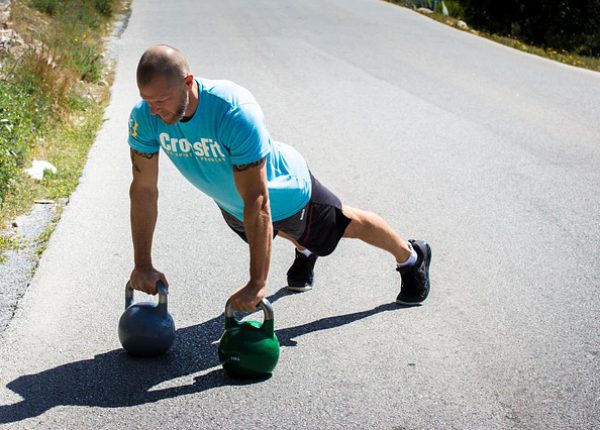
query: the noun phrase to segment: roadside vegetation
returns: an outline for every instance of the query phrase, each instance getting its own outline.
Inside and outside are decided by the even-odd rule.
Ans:
[[[68,197],[76,187],[90,147],[102,123],[104,107],[108,101],[111,76],[110,65],[104,60],[105,38],[111,30],[114,17],[126,11],[127,3],[122,0],[13,0],[7,25],[11,32],[11,42],[0,51],[0,231],[5,231],[8,221],[27,211],[37,199],[59,200]],[[23,172],[34,159],[48,161],[58,168],[56,175],[46,171],[43,180],[34,180]],[[0,257],[7,248],[14,247],[18,240],[0,235]]]
[[[536,2],[525,0],[443,0],[386,0],[386,1],[419,10],[431,18],[455,27],[490,39],[519,50],[544,57],[567,64],[600,72],[600,0],[550,0],[542,2]]]

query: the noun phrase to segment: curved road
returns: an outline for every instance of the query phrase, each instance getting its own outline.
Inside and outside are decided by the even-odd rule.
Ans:
[[[210,428],[347,429],[600,429],[600,75],[530,56],[445,26],[402,8],[377,0],[170,0],[135,0],[129,25],[118,44],[118,65],[111,104],[79,186],[46,250],[34,279],[8,328],[0,336],[0,427],[20,429]],[[393,304],[400,284],[392,262],[384,253],[351,241],[343,242],[334,255],[317,262],[317,288],[305,294],[288,294],[282,289],[293,252],[285,241],[276,240],[269,286],[283,354],[272,379],[257,383],[240,383],[226,377],[218,365],[215,343],[222,332],[224,300],[247,279],[247,249],[225,225],[213,203],[186,183],[164,156],[161,163],[159,220],[155,237],[154,260],[171,282],[170,307],[178,328],[176,345],[166,357],[149,361],[128,359],[121,351],[115,329],[123,304],[123,286],[133,265],[128,220],[129,159],[126,141],[128,112],[138,98],[133,72],[143,49],[160,41],[182,48],[197,75],[234,80],[250,89],[264,108],[271,135],[300,149],[318,177],[349,204],[379,212],[406,237],[427,239],[433,245],[432,294],[423,307],[401,308]]]

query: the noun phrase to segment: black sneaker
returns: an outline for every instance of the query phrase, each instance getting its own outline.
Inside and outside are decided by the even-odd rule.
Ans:
[[[295,250],[295,259],[287,274],[287,280],[288,282],[287,289],[295,291],[307,291],[312,289],[314,277],[313,269],[318,255],[312,254],[307,257],[296,249]]]
[[[424,241],[420,240],[408,240],[417,254],[417,261],[414,265],[395,269],[400,273],[402,281],[401,290],[396,300],[396,304],[409,305],[416,305],[422,303],[428,296],[430,289],[429,274],[428,272],[432,254],[430,245]]]

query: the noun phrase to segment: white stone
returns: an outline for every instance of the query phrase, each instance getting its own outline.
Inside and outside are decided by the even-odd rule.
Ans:
[[[53,174],[57,174],[57,168],[49,162],[42,160],[33,160],[31,168],[23,170],[33,178],[37,180],[42,180],[46,170],[50,170]]]
[[[467,24],[464,21],[460,20],[457,22],[457,26],[462,29],[465,30],[467,30],[469,28]]]
[[[420,7],[422,8],[418,8],[417,11],[423,13],[428,14],[432,14],[433,12],[432,10],[424,7]]]
[[[27,48],[27,45],[18,33],[11,29],[0,29],[0,53],[6,52],[10,52],[18,58]]]

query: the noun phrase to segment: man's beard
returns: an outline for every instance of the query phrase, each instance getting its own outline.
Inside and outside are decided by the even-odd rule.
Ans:
[[[189,94],[186,90],[184,99],[183,97],[180,104],[174,115],[175,122],[179,122],[180,121],[185,117],[185,113],[189,105]]]
[[[185,96],[183,96],[179,105],[174,114],[170,114],[167,118],[160,116],[162,121],[168,124],[174,124],[182,120],[185,116],[185,112],[189,105],[189,95],[186,90]]]

